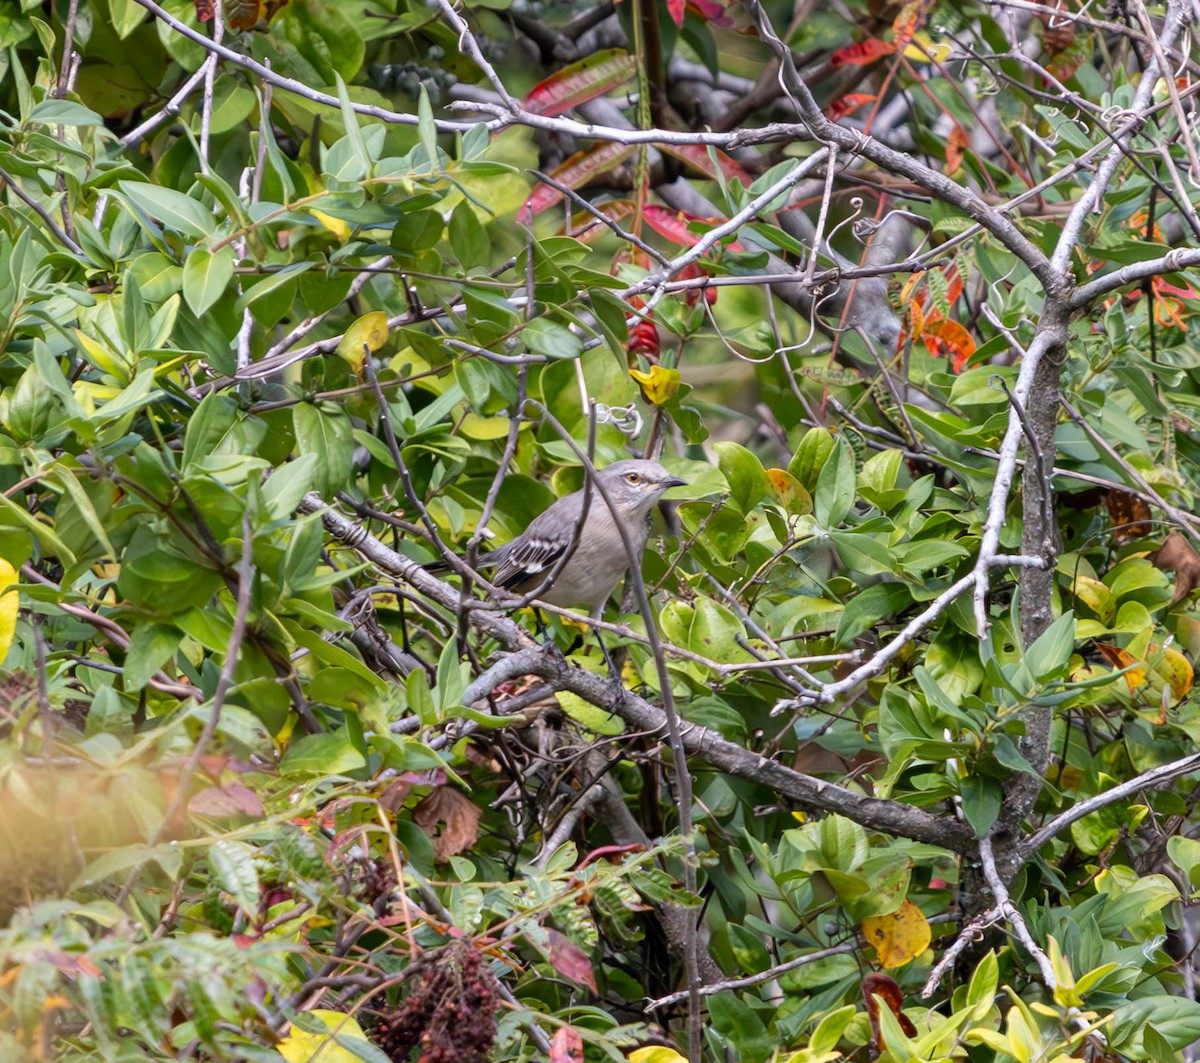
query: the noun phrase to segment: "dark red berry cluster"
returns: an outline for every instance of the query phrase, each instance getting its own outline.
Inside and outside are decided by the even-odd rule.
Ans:
[[[498,982],[480,952],[467,941],[455,942],[416,961],[409,982],[411,989],[407,998],[397,1009],[383,1016],[372,1031],[373,1040],[396,1063],[408,1063],[412,1048],[419,1047],[418,1063],[486,1063],[496,1032],[495,1014],[498,1004]]]

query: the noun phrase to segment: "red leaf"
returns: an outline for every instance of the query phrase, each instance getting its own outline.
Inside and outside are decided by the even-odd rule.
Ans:
[[[207,22],[213,18],[215,13],[215,5],[214,0],[194,0],[194,5],[197,17],[200,22]]]
[[[582,1039],[578,1031],[572,1026],[563,1026],[557,1030],[552,1040],[548,1063],[584,1063],[584,1052]]]
[[[612,168],[632,154],[635,149],[634,145],[611,142],[602,142],[573,155],[549,173],[556,181],[572,189],[580,188],[590,180]],[[548,185],[540,185],[530,196],[517,214],[517,220],[523,222],[563,200],[563,193]]]
[[[647,224],[657,233],[667,239],[684,247],[693,247],[703,238],[703,233],[692,231],[689,227],[693,222],[713,226],[720,223],[721,219],[701,218],[682,211],[672,211],[664,207],[651,204],[645,207],[643,217]],[[745,250],[738,242],[727,245],[734,251]]]
[[[570,235],[584,243],[592,243],[611,230],[592,214],[580,211],[572,216]],[[634,213],[635,205],[631,200],[616,200],[595,205],[596,210],[614,222],[619,223]]]
[[[728,27],[733,26],[733,21],[726,13],[726,6],[713,0],[687,0],[686,6],[705,21],[711,21],[718,25]]]
[[[260,6],[258,0],[232,0],[225,8],[226,20],[231,28],[242,30],[252,29],[258,22],[260,17]]]
[[[754,178],[734,159],[720,150],[715,151],[717,167],[713,165],[706,148],[699,145],[678,145],[661,143],[656,146],[665,153],[673,156],[691,165],[707,177],[715,179],[718,166],[727,180],[735,180],[745,186],[749,186]]]
[[[876,1048],[881,1052],[886,1050],[878,1018],[879,1008],[879,999],[883,1001],[893,1013],[906,1036],[915,1037],[917,1032],[910,1020],[901,1011],[903,1000],[902,993],[896,981],[886,974],[873,973],[868,975],[862,980],[861,989],[866,1006]]]
[[[828,116],[832,119],[837,120],[850,114],[866,104],[874,101],[878,98],[875,94],[857,93],[850,93],[840,98],[833,103],[828,110]]]
[[[667,0],[668,11],[672,19],[677,27],[682,27],[683,23],[686,4],[685,0]]]
[[[551,929],[547,931],[549,939],[548,959],[552,967],[560,974],[574,982],[588,986],[593,992],[597,992],[597,986],[590,961],[581,948],[559,931]]]
[[[603,95],[632,78],[636,72],[636,59],[623,49],[609,49],[589,56],[558,71],[535,86],[522,101],[524,108],[533,113],[548,116],[558,115],[579,104]]]
[[[863,41],[854,43],[836,51],[830,58],[830,65],[834,68],[847,65],[864,65],[872,63],[885,56],[892,54],[895,50],[895,44],[873,38],[869,38]]]

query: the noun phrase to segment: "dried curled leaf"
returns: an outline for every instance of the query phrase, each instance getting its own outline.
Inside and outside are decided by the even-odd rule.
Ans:
[[[473,846],[478,839],[478,824],[483,812],[461,792],[451,787],[439,787],[426,796],[413,810],[413,820],[432,838],[436,861],[443,862]]]
[[[1114,541],[1122,542],[1148,535],[1152,531],[1151,512],[1147,503],[1137,496],[1124,491],[1110,490],[1105,493],[1105,501],[1114,529]],[[1159,565],[1160,568],[1169,566]]]
[[[1172,530],[1158,550],[1148,556],[1148,560],[1160,570],[1175,572],[1175,590],[1171,604],[1179,603],[1200,585],[1200,555],[1183,534]],[[1117,492],[1110,492],[1109,498]],[[1149,516],[1148,506],[1145,513]]]

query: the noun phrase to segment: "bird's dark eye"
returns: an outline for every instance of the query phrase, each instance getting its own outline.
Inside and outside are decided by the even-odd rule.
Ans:
[[[628,473],[626,477],[627,481],[632,484],[637,484],[641,482],[641,477],[636,473]]]

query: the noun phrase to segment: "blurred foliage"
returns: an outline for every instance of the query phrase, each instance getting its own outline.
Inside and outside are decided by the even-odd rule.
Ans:
[[[833,198],[822,270],[862,259],[861,220],[899,205],[936,258],[924,272],[892,276],[883,300],[899,342],[874,355],[923,399],[901,404],[860,335],[832,334],[754,282],[772,259],[803,269],[809,253],[775,202],[675,278],[748,282],[676,288],[654,301],[620,295],[660,266],[529,175],[547,170],[669,260],[812,156],[811,142],[660,156],[592,147],[520,125],[438,132],[449,101],[490,87],[436,7],[406,0],[242,0],[225,6],[225,45],[341,103],[316,103],[227,60],[147,129],[208,53],[134,0],[14,1],[0,15],[0,390],[0,632],[5,652],[0,700],[0,1057],[68,1061],[477,1059],[525,1059],[622,1059],[673,1059],[686,1002],[643,1008],[680,985],[659,915],[700,912],[713,962],[731,978],[832,949],[771,979],[705,998],[704,1057],[816,1063],[884,1048],[886,1060],[1172,1059],[1200,1034],[1183,911],[1200,885],[1192,783],[1137,791],[1078,820],[1032,855],[1009,889],[1056,972],[1052,993],[1026,950],[996,938],[924,1008],[917,995],[950,931],[962,864],[950,850],[791,810],[764,784],[694,762],[700,897],[683,890],[674,778],[658,742],[572,694],[500,722],[460,703],[497,644],[376,574],[296,508],[307,491],[350,506],[370,530],[418,562],[437,558],[428,530],[463,549],[482,524],[502,541],[583,480],[569,437],[586,440],[591,399],[612,414],[594,426],[598,465],[659,440],[680,477],[677,539],[658,527],[644,567],[680,715],[772,761],[989,832],[1013,777],[1037,773],[1019,749],[1030,708],[1052,709],[1054,762],[1033,816],[1038,822],[1193,749],[1200,732],[1191,663],[1200,649],[1200,558],[1144,505],[1151,489],[1186,514],[1195,508],[1200,370],[1193,270],[1100,298],[1073,319],[1061,390],[1079,417],[1062,416],[1053,442],[1059,549],[1049,630],[1023,647],[1012,571],[996,577],[985,638],[960,597],[850,697],[788,717],[771,710],[811,682],[832,682],[877,651],[975,564],[1016,369],[1000,361],[1031,340],[1046,293],[1022,263],[960,210],[865,166]],[[1088,107],[1066,113],[984,3],[889,5],[822,6],[790,27],[822,107],[850,111],[908,99],[893,135],[928,165],[1003,202],[1048,181],[1018,228],[1049,248],[1088,175],[1076,167],[1135,96],[1128,40],[1084,21],[1044,43],[1039,62]],[[565,88],[535,31],[572,32],[593,8],[538,0],[479,0],[464,12],[511,92],[545,115],[600,97],[637,125],[640,101],[692,123],[671,59],[735,78],[757,77],[769,57],[740,8],[624,4],[609,27],[632,38]],[[1157,158],[1124,165],[1073,259],[1079,283],[1193,243]],[[609,779],[650,844],[628,844],[590,814],[553,853],[540,848],[598,774]],[[620,637],[626,685],[657,702],[663,685],[637,614]],[[365,620],[418,664],[396,677],[352,634]],[[877,965],[897,979],[907,1026],[861,988]],[[676,179],[709,197],[715,216],[687,215],[655,194]],[[604,674],[596,650],[555,620],[551,630],[573,664]],[[1175,166],[1187,159],[1163,109],[1142,133]],[[659,31],[657,69],[631,30],[648,9]],[[209,37],[191,2],[167,0],[166,12]],[[1021,510],[1012,504],[1000,545],[1020,550]],[[68,24],[79,67],[59,75]],[[355,105],[404,112],[411,124],[378,120]],[[779,118],[772,98],[746,124]],[[507,445],[512,468],[489,499]]]

